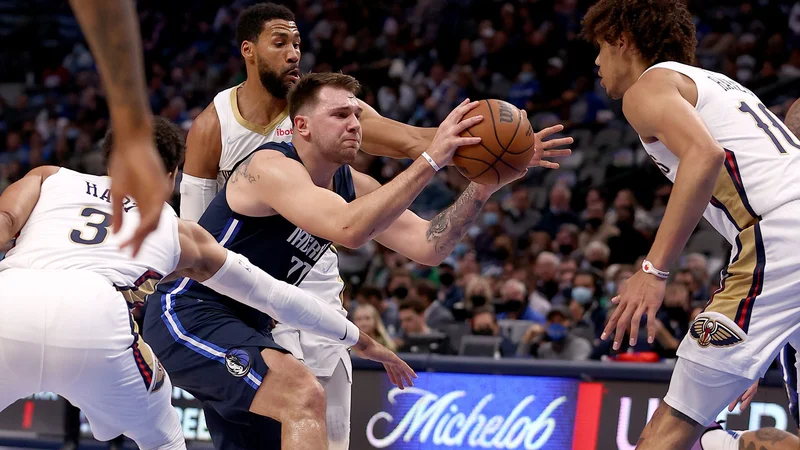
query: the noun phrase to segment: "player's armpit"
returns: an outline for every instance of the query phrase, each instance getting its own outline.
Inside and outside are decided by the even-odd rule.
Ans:
[[[416,159],[429,147],[436,133],[437,128],[421,128],[408,125],[383,117],[371,106],[359,100],[359,104],[362,108],[362,114],[360,118],[362,129],[362,150],[367,153],[378,156],[385,156],[397,159],[407,158]]]
[[[194,121],[188,133],[186,145],[186,157],[183,172],[197,178],[216,179],[222,150],[221,133],[220,124],[213,101]]]
[[[33,169],[21,179],[6,188],[0,196],[0,244],[4,244],[11,240],[24,226],[39,199],[42,184],[45,179],[59,170],[57,166],[42,166]]]
[[[175,272],[164,279],[172,279],[182,277],[187,277],[201,282],[209,278],[219,270],[225,262],[227,255],[226,251],[213,237],[209,232],[196,223],[178,218],[178,230],[180,250],[180,257]]]

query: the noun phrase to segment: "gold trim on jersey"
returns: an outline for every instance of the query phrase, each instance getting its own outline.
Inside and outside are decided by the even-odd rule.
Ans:
[[[237,90],[245,83],[242,83],[231,90],[230,101],[233,114],[237,122],[246,129],[265,136],[269,135],[278,125],[288,117],[288,107],[277,116],[268,124],[265,126],[255,124],[246,120],[241,114],[238,107]]]
[[[737,259],[726,268],[726,274],[723,280],[722,290],[714,294],[712,300],[704,311],[721,313],[735,323],[738,309],[740,304],[750,293],[754,281],[754,274],[757,263],[757,246],[755,234],[756,226],[751,226],[741,231],[738,236],[740,246]]]
[[[155,356],[151,348],[141,337],[139,333],[138,325],[131,316],[132,328],[132,332],[134,336],[134,341],[131,347],[133,351],[137,366],[141,374],[149,392],[156,392],[164,385],[165,371],[163,367]]]
[[[148,279],[137,287],[123,290],[119,290],[127,302],[133,305],[140,304],[144,302],[147,296],[152,294],[156,291],[156,286],[160,281],[160,279]]]
[[[733,220],[738,229],[743,230],[753,225],[757,218],[750,214],[737,190],[733,181],[726,167],[723,165],[714,187],[712,195],[724,206],[728,213],[728,217]]]

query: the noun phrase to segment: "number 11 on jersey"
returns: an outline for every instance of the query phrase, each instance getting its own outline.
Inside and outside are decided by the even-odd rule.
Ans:
[[[795,149],[800,150],[800,144],[795,142],[795,138],[782,122],[777,119],[767,108],[764,104],[759,103],[758,108],[769,121],[771,125],[766,123],[754,109],[744,102],[740,102],[739,109],[742,112],[751,115],[757,125],[770,139],[781,154],[787,154],[786,150],[776,135],[773,133],[772,128],[777,129],[783,137],[786,143]]]

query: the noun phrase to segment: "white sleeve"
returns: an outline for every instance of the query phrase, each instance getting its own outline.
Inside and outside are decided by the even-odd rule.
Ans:
[[[198,222],[203,213],[217,194],[217,181],[213,179],[198,178],[184,173],[180,185],[180,192],[181,196],[180,207],[180,217],[183,219]]]
[[[347,346],[354,346],[358,341],[360,332],[357,326],[348,320],[337,311],[316,297],[295,286],[274,278],[253,264],[245,257],[227,249],[227,258],[222,267],[209,279],[201,283],[217,292],[269,315],[283,323],[298,329],[340,341]]]

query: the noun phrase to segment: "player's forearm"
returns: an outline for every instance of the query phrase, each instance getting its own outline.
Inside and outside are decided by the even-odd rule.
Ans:
[[[41,190],[42,176],[36,172],[40,169],[35,169],[21,179],[9,186],[0,196],[0,245],[7,243],[17,235],[20,231],[28,219],[38,201]]]
[[[419,128],[382,118],[382,123],[363,127],[362,150],[372,155],[390,157],[396,159],[417,159],[430,145],[436,133],[437,128]]]
[[[372,192],[350,203],[345,213],[348,223],[343,227],[350,230],[348,242],[341,242],[342,244],[352,248],[359,247],[385,230],[404,212],[421,192],[435,173],[431,166],[422,158],[418,158],[411,166],[388,183]]]
[[[215,180],[194,177],[184,173],[180,186],[181,201],[180,204],[180,218],[197,222],[217,194],[217,185]]]
[[[677,259],[704,212],[709,202],[723,163],[724,154],[716,148],[706,151],[695,151],[694,155],[683,158],[678,170],[671,195],[661,224],[652,247],[646,258],[658,269],[667,270]]]
[[[69,0],[94,57],[108,98],[110,113],[115,134],[120,141],[139,138],[151,141],[152,127],[148,102],[146,94],[141,41],[136,11],[132,0]],[[134,148],[131,146],[123,146],[119,148]]]
[[[462,239],[476,219],[485,203],[493,193],[488,187],[471,182],[455,203],[440,213],[429,222],[429,226],[425,233],[425,244],[426,254],[425,263],[432,265],[437,265],[450,255],[458,242]]]
[[[277,280],[258,267],[253,265],[243,256],[227,250],[227,259],[221,268],[210,278],[201,283],[220,293],[264,313],[268,314],[281,322],[298,329],[330,338],[351,346],[357,343],[360,335],[358,328],[337,311],[325,304],[321,300],[293,285]]]

